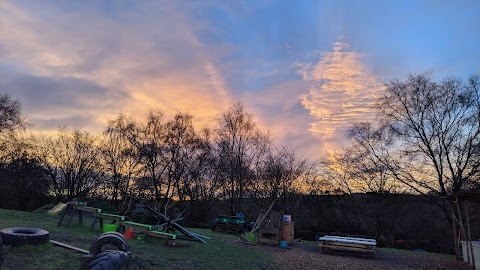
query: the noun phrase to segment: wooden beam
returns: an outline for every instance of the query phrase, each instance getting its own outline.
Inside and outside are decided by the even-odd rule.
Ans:
[[[69,249],[70,249],[87,254],[91,253],[87,250],[76,247],[63,243],[54,240],[50,240],[51,243],[55,245]]]

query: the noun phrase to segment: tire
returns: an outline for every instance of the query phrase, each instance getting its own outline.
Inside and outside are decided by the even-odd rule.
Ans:
[[[126,269],[132,260],[133,256],[130,252],[116,251],[111,250],[100,253],[96,256],[94,260],[89,263],[87,268],[90,270],[115,270]]]
[[[90,249],[90,254],[96,257],[99,254],[107,250],[116,250],[125,252],[129,251],[129,247],[127,242],[125,238],[121,234],[113,232],[109,232],[111,233],[106,233],[101,235],[93,244]]]
[[[126,246],[127,251],[129,250],[129,246],[127,241],[123,234],[122,234],[118,232],[106,232],[108,233],[103,233],[97,240],[101,237],[113,237],[117,238],[121,241],[123,242],[124,246]]]
[[[125,240],[126,242],[126,239],[125,239],[123,234],[118,232],[107,232],[102,234],[98,237],[101,237],[107,235],[111,235],[119,237]]]
[[[43,229],[31,228],[15,227],[13,228],[8,228],[0,230],[0,235],[2,239],[4,244],[7,245],[18,246],[27,244],[34,245],[43,244],[49,242],[49,232]]]

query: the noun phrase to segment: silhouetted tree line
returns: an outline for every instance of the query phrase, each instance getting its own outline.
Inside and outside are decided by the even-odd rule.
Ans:
[[[480,187],[479,175],[480,161],[480,77],[474,74],[465,81],[451,77],[438,82],[426,74],[410,75],[405,81],[394,80],[386,84],[385,91],[376,103],[377,121],[372,123],[353,123],[348,133],[352,143],[331,156],[315,160],[299,155],[294,147],[274,145],[268,132],[260,129],[253,117],[240,103],[233,104],[217,121],[216,128],[194,129],[192,114],[180,113],[168,120],[161,110],[151,110],[142,121],[122,113],[108,123],[102,135],[94,135],[83,129],[61,127],[55,136],[29,135],[23,132],[26,122],[21,118],[19,102],[4,94],[0,94],[0,207],[31,211],[46,201],[64,201],[79,197],[91,197],[107,201],[119,209],[126,206],[131,199],[152,201],[160,205],[173,200],[186,207],[191,220],[197,224],[206,224],[217,214],[244,212],[253,216],[276,199],[277,208],[293,215],[297,220],[299,227],[311,231],[335,231],[346,230],[375,237],[391,244],[399,237],[405,238],[403,217],[412,210],[412,195],[423,195],[429,202],[421,202],[426,210],[435,204],[434,219],[438,222],[438,210],[446,217],[442,222],[448,222],[451,218],[451,204],[441,197],[463,191],[477,191]],[[410,217],[409,222],[415,224],[415,219]]]

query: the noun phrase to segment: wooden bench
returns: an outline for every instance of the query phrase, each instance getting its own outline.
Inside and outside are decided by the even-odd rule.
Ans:
[[[327,250],[332,250],[351,251],[358,252],[369,253],[373,256],[376,251],[376,245],[377,243],[375,239],[361,238],[349,237],[331,236],[327,235],[318,239],[321,243],[319,245],[322,251]]]

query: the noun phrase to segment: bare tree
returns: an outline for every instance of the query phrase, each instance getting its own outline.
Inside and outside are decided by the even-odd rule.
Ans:
[[[187,181],[189,168],[193,164],[189,161],[193,160],[196,154],[196,150],[199,140],[196,135],[193,125],[193,115],[179,113],[174,116],[174,119],[166,123],[165,147],[169,154],[168,157],[170,160],[166,173],[167,182],[166,185],[167,189],[165,195],[167,198],[171,198],[175,196],[175,189],[178,196],[178,199],[183,200],[182,192],[183,188],[183,183]]]
[[[217,130],[217,136],[218,156],[224,176],[228,181],[225,185],[227,197],[230,199],[230,208],[232,215],[236,212],[242,211],[242,201],[244,196],[245,188],[249,181],[253,179],[253,166],[257,164],[258,157],[263,154],[262,149],[265,149],[265,144],[269,142],[268,135],[261,132],[257,126],[253,119],[253,115],[244,111],[244,107],[239,103],[235,103],[227,112],[223,114],[219,121],[219,127]]]
[[[474,190],[479,188],[480,158],[480,97],[479,93],[480,77],[476,75],[472,75],[467,82],[451,77],[439,82],[434,81],[429,75],[410,75],[405,81],[393,80],[387,86],[385,95],[379,99],[378,106],[380,121],[376,130],[367,124],[359,124],[352,129],[350,134],[355,146],[366,155],[375,166],[388,173],[390,177],[403,184],[405,188],[417,193],[427,195],[444,211],[445,215],[449,218],[449,205],[443,200],[434,200],[440,197],[466,190]]]
[[[427,75],[411,75],[405,82],[395,80],[388,84],[386,95],[380,99],[379,108],[384,125],[388,126],[394,137],[399,142],[395,144],[400,153],[395,159],[399,161],[395,165],[395,176],[403,183],[423,194],[428,193],[443,196],[469,188],[478,180],[480,164],[479,153],[480,147],[480,76],[472,75],[466,84],[457,78],[448,78],[438,83],[434,81]]]
[[[395,176],[398,172],[394,157],[394,152],[391,147],[395,148],[392,138],[385,128],[374,130],[370,123],[357,123],[349,131],[349,137],[353,139],[353,145],[349,148],[344,149],[343,153],[334,155],[329,165],[330,171],[343,171],[345,176],[342,181],[337,185],[349,193],[359,192],[390,193],[396,193],[407,190],[401,187],[399,182]]]
[[[99,151],[97,145],[97,138],[91,135],[87,132],[77,128],[70,131],[63,127],[59,131],[56,137],[48,138],[42,140],[38,149],[38,154],[41,159],[43,165],[48,171],[53,184],[53,191],[57,198],[62,198],[71,199],[79,196],[83,197],[98,186],[99,178],[102,173],[99,158]]]
[[[13,99],[7,94],[0,93],[0,133],[7,131],[12,131],[18,128],[23,126],[24,121],[21,117],[21,106],[19,101]]]
[[[294,192],[293,186],[296,180],[298,179],[307,172],[308,164],[307,160],[299,157],[295,150],[284,147],[277,148],[273,147],[264,158],[263,161],[261,180],[256,182],[262,182],[262,186],[257,189],[269,192],[268,196],[273,200],[280,198],[282,206],[286,211],[287,204],[287,196],[290,192]]]
[[[111,198],[115,206],[118,206],[118,201],[120,196],[125,200],[128,196],[133,185],[133,179],[139,175],[140,167],[137,150],[121,135],[112,131],[113,130],[108,128],[104,133],[104,138],[103,143],[100,147],[102,162],[107,179],[108,189],[105,190],[111,190]]]

